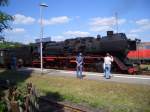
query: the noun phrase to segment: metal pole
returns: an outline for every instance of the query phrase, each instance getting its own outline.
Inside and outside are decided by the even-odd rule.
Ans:
[[[140,63],[139,51],[140,49],[139,50],[141,40],[140,39],[136,39],[137,52],[137,62]]]
[[[138,44],[138,65],[139,63],[139,42]]]
[[[40,54],[41,68],[41,74],[43,71],[43,54],[42,49],[43,45],[42,44],[43,32],[43,28],[42,15],[42,6],[40,4],[40,24],[41,28],[40,33]]]
[[[138,42],[138,63],[140,64],[141,63],[140,60],[140,53],[139,55],[140,51],[140,39]]]
[[[41,28],[40,33],[40,54],[41,68],[41,73],[43,73],[43,45],[42,41],[43,37],[43,22],[42,18],[43,20],[42,8],[45,7],[49,7],[45,4],[40,4],[40,24]]]

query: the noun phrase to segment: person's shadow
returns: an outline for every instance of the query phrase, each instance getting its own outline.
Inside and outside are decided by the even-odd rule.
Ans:
[[[39,103],[38,101],[40,111],[43,112],[64,112],[64,106],[59,104],[59,102],[64,100],[65,99],[61,96],[63,95],[61,95],[57,92],[48,92],[46,95],[42,96],[39,97]]]

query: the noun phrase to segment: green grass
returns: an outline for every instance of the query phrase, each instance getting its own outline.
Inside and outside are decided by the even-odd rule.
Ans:
[[[99,108],[103,110],[106,110],[106,112],[150,112],[150,86],[146,85],[125,84],[125,83],[106,82],[102,81],[84,80],[79,80],[74,78],[68,77],[64,77],[41,75],[37,75],[39,74],[33,75],[36,73],[29,74],[26,76],[24,72],[24,74],[15,72],[11,73],[11,71],[5,71],[0,74],[0,77],[10,78],[17,81],[19,85],[19,86],[23,86],[24,84],[28,82],[32,82],[44,95],[48,95],[58,100],[65,100],[80,104],[91,106],[95,108]]]

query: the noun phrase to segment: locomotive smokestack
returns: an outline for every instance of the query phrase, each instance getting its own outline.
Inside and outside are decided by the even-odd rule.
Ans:
[[[107,31],[107,35],[108,37],[112,37],[113,35],[113,31]]]

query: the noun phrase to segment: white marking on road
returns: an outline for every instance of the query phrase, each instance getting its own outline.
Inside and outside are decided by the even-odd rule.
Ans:
[[[146,79],[150,80],[150,77],[144,77],[132,76],[125,76],[117,75],[113,75],[113,77],[122,78],[137,79]],[[103,76],[105,75],[92,74],[85,74],[88,75],[92,75],[99,76]]]
[[[112,76],[118,78],[122,78],[135,79],[143,79],[150,80],[150,77],[145,77],[131,76],[124,76],[118,75],[114,75]],[[105,76],[101,74],[103,73],[100,74],[94,73],[84,73],[83,71],[83,75],[90,75],[88,76],[92,75],[90,76]],[[60,71],[63,73],[68,73],[75,74],[77,72],[71,71]]]
[[[128,76],[122,75],[115,75],[117,74],[113,75],[113,77],[119,78],[123,78],[134,79],[139,79],[150,80],[150,77],[149,76],[145,77],[147,76],[132,76],[126,75]],[[87,75],[91,76],[89,75],[94,76],[101,76],[102,78],[103,74],[104,73],[93,73],[87,72],[83,72],[83,75],[85,75],[89,76]],[[61,70],[57,70],[53,69],[56,71],[60,71],[61,73],[65,73],[76,74],[76,71],[67,71]],[[31,68],[25,68],[28,70],[41,70],[38,68],[33,68],[35,69]],[[46,69],[43,71],[47,71],[50,69]]]
[[[129,76],[131,77],[127,76],[113,76],[115,77],[124,78],[137,79],[146,79],[150,80],[150,78],[146,77],[141,77]]]
[[[75,74],[77,72],[71,71],[60,71],[63,73],[68,73]]]

